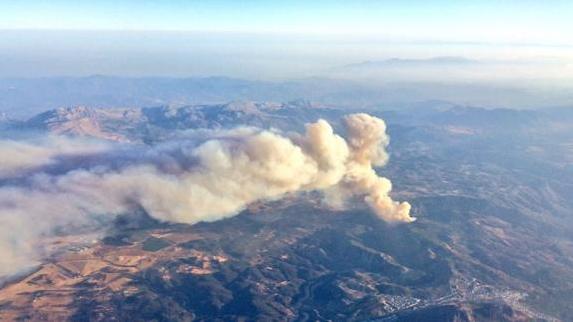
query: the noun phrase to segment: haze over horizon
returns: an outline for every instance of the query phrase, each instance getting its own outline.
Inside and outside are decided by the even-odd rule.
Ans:
[[[0,16],[0,77],[36,77],[106,75],[127,76],[159,76],[184,77],[217,75],[262,80],[279,80],[312,77],[341,77],[335,71],[342,66],[369,61],[382,61],[393,58],[410,59],[426,59],[443,56],[463,57],[496,64],[477,77],[466,77],[461,80],[495,80],[499,78],[530,79],[531,64],[535,64],[535,76],[553,83],[571,82],[573,49],[571,37],[573,26],[567,14],[573,12],[573,6],[567,1],[536,2],[532,1],[481,1],[477,3],[463,3],[448,1],[425,2],[359,1],[349,4],[343,1],[318,1],[311,4],[300,1],[282,1],[269,3],[260,1],[235,2],[231,1],[107,1],[89,2],[27,0],[4,4]],[[414,74],[407,74],[408,80],[426,80],[433,72],[422,70]],[[394,80],[391,74],[383,80]]]

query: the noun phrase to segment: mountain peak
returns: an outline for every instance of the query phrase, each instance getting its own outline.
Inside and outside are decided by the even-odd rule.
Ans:
[[[100,125],[99,116],[100,111],[84,106],[78,106],[74,107],[64,107],[48,111],[40,114],[32,118],[25,122],[25,126],[32,128],[46,130],[52,133],[63,135],[69,135],[86,136],[111,140],[123,140],[123,138],[117,135],[105,132]]]

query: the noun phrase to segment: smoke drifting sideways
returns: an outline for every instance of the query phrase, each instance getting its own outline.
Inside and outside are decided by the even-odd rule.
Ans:
[[[346,139],[334,133],[330,124],[323,120],[307,124],[305,133],[287,135],[274,131],[251,128],[241,128],[211,133],[210,137],[198,142],[191,139],[163,143],[156,146],[127,148],[123,146],[69,144],[67,149],[58,148],[61,144],[45,144],[38,146],[1,141],[0,188],[0,277],[12,274],[32,265],[41,257],[46,255],[39,246],[41,239],[58,231],[72,231],[76,228],[110,222],[119,215],[142,209],[152,217],[161,221],[193,224],[202,221],[213,221],[235,215],[254,201],[280,198],[283,194],[301,191],[323,191],[329,200],[341,203],[351,198],[363,198],[376,215],[387,222],[412,222],[409,203],[395,201],[389,196],[392,186],[390,180],[378,176],[373,167],[383,166],[389,160],[385,149],[389,142],[384,121],[366,114],[351,114],[344,119],[348,134]],[[19,159],[17,167],[7,161],[12,157]]]

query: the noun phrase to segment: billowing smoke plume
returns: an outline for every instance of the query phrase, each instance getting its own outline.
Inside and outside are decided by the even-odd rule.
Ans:
[[[0,141],[0,178],[5,178],[11,176],[16,176],[28,171],[57,162],[57,158],[68,156],[93,154],[103,152],[109,148],[109,144],[99,141],[94,141],[84,140],[80,141],[71,139],[66,137],[51,136],[49,137],[31,141],[22,141],[8,140]]]
[[[43,162],[27,162],[25,153],[19,153],[19,164],[33,164],[37,169],[0,187],[0,275],[7,274],[33,259],[35,244],[41,236],[50,234],[57,227],[79,227],[112,219],[116,216],[141,208],[158,220],[193,224],[202,221],[213,221],[236,214],[248,204],[261,199],[274,199],[291,192],[316,190],[335,191],[340,199],[362,197],[379,217],[390,222],[410,222],[414,220],[409,214],[410,204],[393,201],[390,197],[391,181],[378,176],[372,167],[384,165],[388,158],[385,148],[388,143],[383,120],[364,114],[353,114],[344,119],[349,134],[346,140],[335,134],[329,123],[323,120],[307,125],[305,134],[286,136],[275,132],[246,128],[219,133],[199,144],[190,140],[166,143],[147,150],[139,148],[102,150],[98,147],[81,151],[90,157],[85,160],[75,159],[74,167],[62,157],[58,159],[53,154],[65,154],[67,151],[45,152],[46,147],[28,150],[42,152]],[[0,166],[0,178],[4,178],[14,166],[3,162]],[[59,160],[69,168],[53,171],[54,167],[40,167]],[[31,159],[37,158],[36,153],[29,153]]]
[[[351,153],[346,165],[346,173],[342,185],[342,189],[348,189],[352,194],[365,195],[365,200],[368,204],[379,217],[390,222],[411,222],[416,220],[410,216],[410,204],[406,202],[400,203],[392,200],[389,194],[392,189],[392,184],[389,179],[378,176],[373,168],[384,166],[388,160],[388,155],[385,149],[389,143],[389,139],[386,133],[386,126],[383,120],[364,114],[354,114],[346,117],[345,121],[348,131],[348,143]]]

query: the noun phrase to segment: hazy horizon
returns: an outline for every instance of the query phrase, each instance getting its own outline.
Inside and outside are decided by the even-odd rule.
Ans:
[[[140,77],[145,76],[166,76],[185,77],[214,75],[264,80],[276,80],[318,76],[329,76],[336,68],[368,61],[381,61],[394,58],[407,59],[430,59],[436,57],[462,57],[490,64],[541,64],[549,68],[541,77],[552,79],[571,78],[573,46],[552,46],[528,44],[479,43],[398,40],[386,37],[330,35],[326,36],[297,34],[201,32],[181,31],[112,31],[1,30],[0,35],[1,64],[0,77],[37,77],[105,75]]]
[[[67,0],[49,1],[27,0],[5,5],[0,15],[0,79],[4,80],[5,103],[14,103],[11,79],[20,78],[87,77],[97,75],[127,78],[190,78],[225,77],[243,80],[279,83],[303,83],[320,79],[347,82],[346,86],[318,85],[322,87],[331,86],[339,99],[353,96],[359,103],[364,95],[371,105],[373,98],[383,101],[446,100],[461,104],[474,104],[493,107],[532,108],[572,104],[573,99],[569,93],[573,88],[573,26],[567,14],[573,7],[567,0],[542,3],[532,1],[484,1],[477,3],[461,3],[442,0],[431,4],[417,0],[406,3],[387,1],[359,1],[349,4],[342,1],[318,1],[311,4],[299,1],[265,3],[261,1],[166,1],[162,2],[125,0],[75,3]],[[23,98],[36,95],[41,89],[32,86],[18,94]],[[315,98],[312,90],[293,93],[285,97]],[[48,100],[40,94],[37,102]],[[157,99],[163,99],[162,93],[155,93]],[[86,104],[93,100],[77,100]]]
[[[335,71],[342,66],[369,61],[381,61],[393,58],[408,59],[427,59],[444,56],[463,57],[496,65],[476,75],[459,79],[455,73],[433,77],[434,81],[482,80],[542,78],[557,83],[571,81],[573,73],[573,26],[567,14],[573,12],[573,5],[567,1],[538,2],[534,1],[481,1],[477,3],[463,3],[441,0],[430,3],[420,0],[404,2],[362,0],[349,3],[342,1],[316,1],[312,3],[301,1],[276,2],[252,1],[135,1],[131,0],[87,2],[24,0],[3,5],[0,15],[0,77],[35,77],[105,75],[140,77],[149,76],[191,77],[216,75],[261,80],[284,80],[308,77],[352,78],[357,75],[341,75]],[[407,75],[414,80],[428,78],[427,71]],[[391,82],[395,73],[377,77]]]

